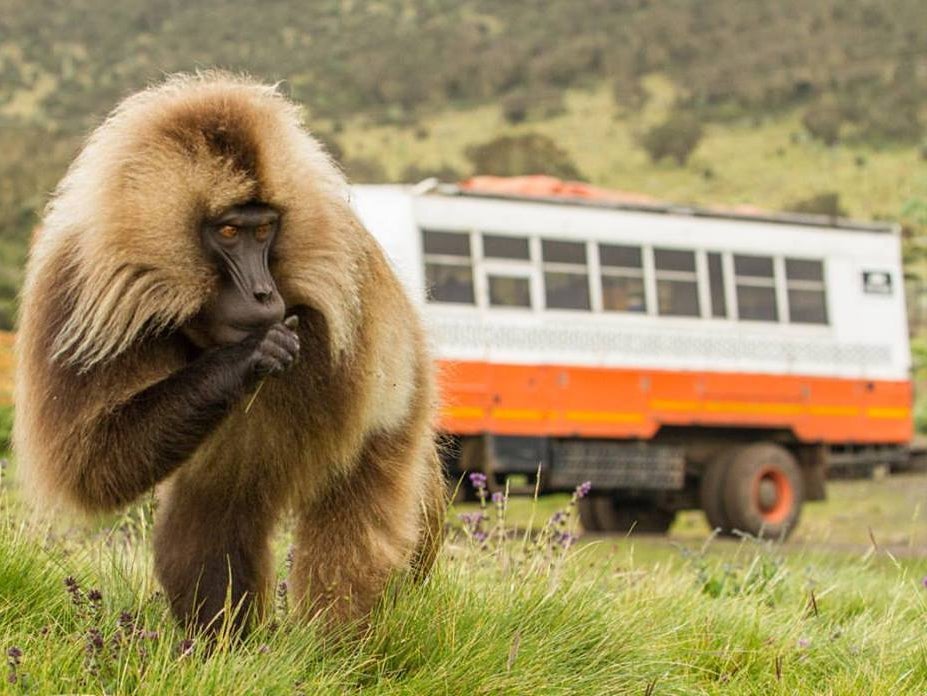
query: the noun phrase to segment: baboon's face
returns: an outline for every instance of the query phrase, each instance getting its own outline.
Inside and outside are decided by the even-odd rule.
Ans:
[[[218,270],[220,281],[218,293],[188,328],[188,333],[195,342],[210,345],[221,345],[239,342],[250,334],[284,320],[285,306],[269,268],[269,260],[279,226],[279,214],[272,207],[258,203],[251,203],[230,208],[214,219],[204,222],[200,231],[203,248]]]

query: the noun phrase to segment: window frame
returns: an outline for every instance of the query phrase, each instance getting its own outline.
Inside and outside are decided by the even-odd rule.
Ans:
[[[645,245],[627,243],[605,242],[597,240],[591,243],[597,262],[598,269],[596,275],[596,280],[593,285],[598,295],[598,306],[597,311],[607,314],[628,315],[650,315],[649,291],[647,287],[645,249]],[[614,309],[605,307],[605,277],[613,278],[640,279],[644,305],[642,310],[628,310]],[[602,260],[602,246],[609,247],[623,247],[633,249],[637,249],[640,255],[640,266],[636,268],[629,266],[620,266],[605,264]]]
[[[731,265],[733,272],[734,295],[736,300],[736,314],[738,321],[755,322],[761,324],[785,324],[780,292],[781,282],[780,276],[781,272],[780,264],[781,256],[742,252],[731,252]],[[742,314],[739,290],[741,286],[755,288],[772,289],[774,317],[770,319],[764,319],[752,317],[746,318]],[[737,257],[749,257],[770,260],[771,276],[741,275],[737,273]]]
[[[537,272],[530,261],[524,262],[518,262],[512,259],[494,259],[485,261],[481,268],[482,280],[485,284],[485,308],[493,310],[527,312],[535,311],[538,306]],[[527,279],[529,284],[529,306],[503,305],[492,305],[490,290],[490,276]]]
[[[827,280],[827,263],[826,258],[814,258],[795,256],[782,256],[784,298],[789,314],[789,324],[812,327],[831,327],[831,312]],[[789,294],[792,290],[821,292],[823,296],[824,322],[817,322],[797,321],[792,318],[792,309]],[[788,264],[789,260],[819,263],[821,270],[821,280],[789,280],[788,275]]]
[[[593,301],[594,294],[592,284],[590,250],[590,240],[559,239],[555,237],[537,235],[537,242],[538,257],[541,275],[541,298],[543,302],[541,306],[542,311],[588,312],[593,314],[596,310]],[[580,275],[585,276],[587,306],[583,308],[571,307],[549,307],[548,301],[547,273],[554,273]],[[585,258],[584,264],[570,262],[548,261],[544,260],[543,245],[545,241],[552,242],[565,242],[582,246]]]
[[[701,297],[703,284],[701,279],[699,258],[701,250],[697,248],[691,248],[662,245],[648,245],[650,249],[653,274],[654,306],[654,316],[675,319],[703,319],[705,308]],[[696,314],[668,314],[660,312],[659,301],[659,285],[661,281],[670,282],[695,282]],[[662,270],[657,268],[657,251],[685,252],[692,255],[693,271],[669,270]]]
[[[705,295],[706,299],[705,318],[712,320],[725,321],[732,319],[732,308],[729,297],[730,276],[726,259],[728,252],[715,249],[706,249],[702,252],[704,256]],[[712,282],[712,268],[711,262],[713,256],[718,260],[718,270],[720,274],[720,288],[714,288]],[[719,299],[724,303],[723,314],[716,313],[715,290],[720,290]]]
[[[421,245],[422,259],[422,269],[425,293],[425,305],[440,305],[446,307],[478,307],[480,301],[476,270],[477,264],[472,230],[446,229],[440,229],[432,227],[419,227],[419,241]],[[470,281],[473,300],[469,302],[456,302],[437,299],[432,296],[432,288],[428,283],[428,264],[461,268],[470,267]],[[430,253],[425,251],[425,235],[430,232],[459,235],[467,237],[469,249],[469,256],[465,256],[450,254]],[[467,259],[466,263],[462,259]]]

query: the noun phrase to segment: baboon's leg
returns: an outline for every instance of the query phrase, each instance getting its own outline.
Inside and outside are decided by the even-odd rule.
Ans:
[[[428,465],[424,483],[421,510],[422,527],[415,553],[412,560],[412,569],[417,580],[422,580],[427,576],[433,566],[444,539],[444,531],[445,516],[448,504],[448,487],[441,463],[435,452]]]
[[[275,519],[275,511],[251,492],[235,494],[229,491],[219,491],[214,487],[199,487],[187,477],[173,481],[159,507],[154,541],[156,573],[168,597],[173,614],[179,621],[193,628],[214,632],[222,626],[226,604],[234,611],[232,626],[243,635],[264,610],[273,576],[269,539]]]
[[[290,584],[298,608],[309,617],[323,612],[326,622],[337,624],[365,618],[382,593],[389,578],[395,571],[421,570],[434,559],[438,535],[425,526],[435,524],[435,507],[431,498],[437,492],[432,479],[432,452],[408,446],[402,439],[381,435],[371,439],[353,472],[319,501],[299,512]],[[421,544],[426,534],[433,544]]]

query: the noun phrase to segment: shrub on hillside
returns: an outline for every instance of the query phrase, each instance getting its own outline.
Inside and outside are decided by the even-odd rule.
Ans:
[[[344,160],[344,151],[337,139],[332,133],[321,131],[313,132],[314,137],[321,143],[326,151],[333,160],[340,163]]]
[[[449,164],[444,163],[437,167],[421,166],[415,164],[411,164],[406,167],[400,175],[400,181],[404,183],[417,183],[426,179],[434,177],[442,182],[449,183],[456,182],[464,178],[463,174]]]
[[[923,136],[924,130],[920,115],[921,103],[893,95],[889,95],[885,100],[869,107],[861,119],[860,126],[864,139],[868,141],[909,142],[916,141]]]
[[[612,97],[618,109],[627,112],[637,112],[647,103],[648,95],[641,82],[640,77],[629,70],[623,70],[619,68],[612,77]]]
[[[15,322],[16,308],[15,297],[0,297],[0,331],[13,331]]]
[[[354,183],[383,183],[388,181],[388,176],[384,167],[379,161],[372,158],[362,157],[350,157],[343,160],[342,165],[344,171],[348,179]]]
[[[482,144],[469,146],[465,151],[465,155],[471,163],[475,174],[509,176],[544,174],[564,179],[579,180],[583,178],[569,154],[549,137],[535,132],[522,135],[499,137]]]
[[[819,140],[829,146],[836,144],[839,140],[842,123],[842,115],[839,106],[830,100],[820,102],[808,108],[802,118],[802,124],[812,138]]]
[[[0,406],[0,454],[9,450],[11,446],[11,437],[13,422],[13,406]]]
[[[562,91],[541,86],[532,86],[525,89],[519,89],[510,93],[503,98],[501,104],[503,116],[508,123],[515,124],[534,119],[547,119],[562,115],[566,110]]]
[[[681,166],[685,165],[692,153],[698,145],[703,135],[703,130],[701,124],[697,118],[691,114],[683,112],[678,112],[671,115],[663,122],[647,130],[641,137],[641,143],[650,156],[653,162],[658,162],[667,157],[673,158]]]
[[[501,103],[501,107],[504,119],[511,124],[517,124],[526,120],[528,116],[529,106],[529,101],[525,92],[521,91],[517,91],[510,94],[503,98]]]
[[[824,215],[834,217],[846,217],[849,213],[841,206],[839,193],[833,191],[829,191],[813,195],[807,198],[796,201],[783,208],[784,211],[789,212]]]

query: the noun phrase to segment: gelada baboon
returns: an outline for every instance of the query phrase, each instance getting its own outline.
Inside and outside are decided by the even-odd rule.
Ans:
[[[433,445],[433,377],[419,319],[376,242],[350,210],[345,181],[315,140],[302,128],[297,107],[273,88],[234,76],[212,73],[178,77],[125,99],[94,132],[56,190],[31,251],[22,297],[16,400],[15,447],[26,477],[44,506],[68,505],[86,511],[116,510],[160,483],[154,542],[156,571],[178,619],[199,628],[214,627],[226,600],[242,608],[233,620],[244,630],[264,606],[273,574],[268,540],[282,512],[292,510],[296,519],[290,589],[301,610],[338,622],[365,617],[393,572],[426,573],[434,558],[443,510],[443,484]]]

